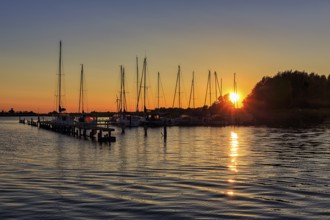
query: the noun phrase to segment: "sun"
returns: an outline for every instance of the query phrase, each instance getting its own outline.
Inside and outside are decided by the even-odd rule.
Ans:
[[[235,104],[236,103],[237,103],[240,97],[238,93],[232,92],[230,92],[229,97],[230,101]]]

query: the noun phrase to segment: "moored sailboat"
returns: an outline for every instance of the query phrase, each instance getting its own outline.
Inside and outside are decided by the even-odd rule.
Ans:
[[[63,67],[62,58],[62,43],[60,40],[59,45],[59,61],[58,80],[58,84],[56,98],[57,106],[58,110],[57,114],[55,114],[52,120],[52,122],[60,124],[72,124],[75,122],[74,121],[73,117],[66,113],[65,114],[66,109],[63,105],[63,101],[62,98],[63,94],[62,89],[63,72],[62,71]]]

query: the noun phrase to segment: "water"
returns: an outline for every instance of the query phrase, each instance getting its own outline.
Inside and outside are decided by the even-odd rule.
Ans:
[[[290,129],[281,129],[257,127],[227,127],[221,128],[199,127],[185,128],[169,127],[166,144],[162,136],[162,129],[149,129],[147,138],[142,128],[127,129],[125,135],[121,135],[118,128],[114,134],[117,138],[117,142],[110,145],[83,140],[20,124],[17,118],[0,118],[0,218],[49,219],[158,219],[330,219],[330,128]]]

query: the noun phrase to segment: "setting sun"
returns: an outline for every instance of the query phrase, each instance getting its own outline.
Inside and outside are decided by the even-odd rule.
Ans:
[[[239,94],[234,92],[230,92],[229,97],[231,102],[233,103],[237,103],[240,98]]]

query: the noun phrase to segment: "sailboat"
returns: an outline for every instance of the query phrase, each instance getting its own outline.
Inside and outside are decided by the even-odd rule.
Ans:
[[[127,111],[126,95],[125,86],[125,70],[123,66],[121,66],[120,69],[121,80],[120,93],[120,97],[118,101],[118,113],[115,117],[115,124],[121,127],[138,127],[141,123],[141,117],[140,117],[136,115],[128,114]]]
[[[146,103],[146,91],[147,87],[146,83],[147,79],[147,58],[144,58],[142,73],[140,84],[140,86],[138,96],[138,101],[139,103],[139,98],[141,93],[142,83],[143,80],[143,101],[144,107],[143,105],[144,113],[144,118],[142,122],[141,121],[142,125],[149,127],[158,127],[164,125],[164,119],[157,113],[148,112],[147,110]]]
[[[73,124],[74,123],[73,116],[72,118],[69,114],[65,113],[66,109],[63,105],[62,100],[63,93],[62,92],[62,78],[63,74],[62,71],[63,67],[62,62],[62,43],[60,40],[59,45],[59,64],[58,81],[57,96],[56,94],[57,99],[56,100],[58,108],[58,112],[52,120],[55,123],[69,124]]]
[[[85,85],[84,71],[84,67],[82,63],[81,65],[80,84],[79,98],[78,111],[79,115],[76,119],[76,121],[77,123],[86,125],[86,124],[90,125],[91,124],[96,124],[97,122],[96,118],[85,112]]]

